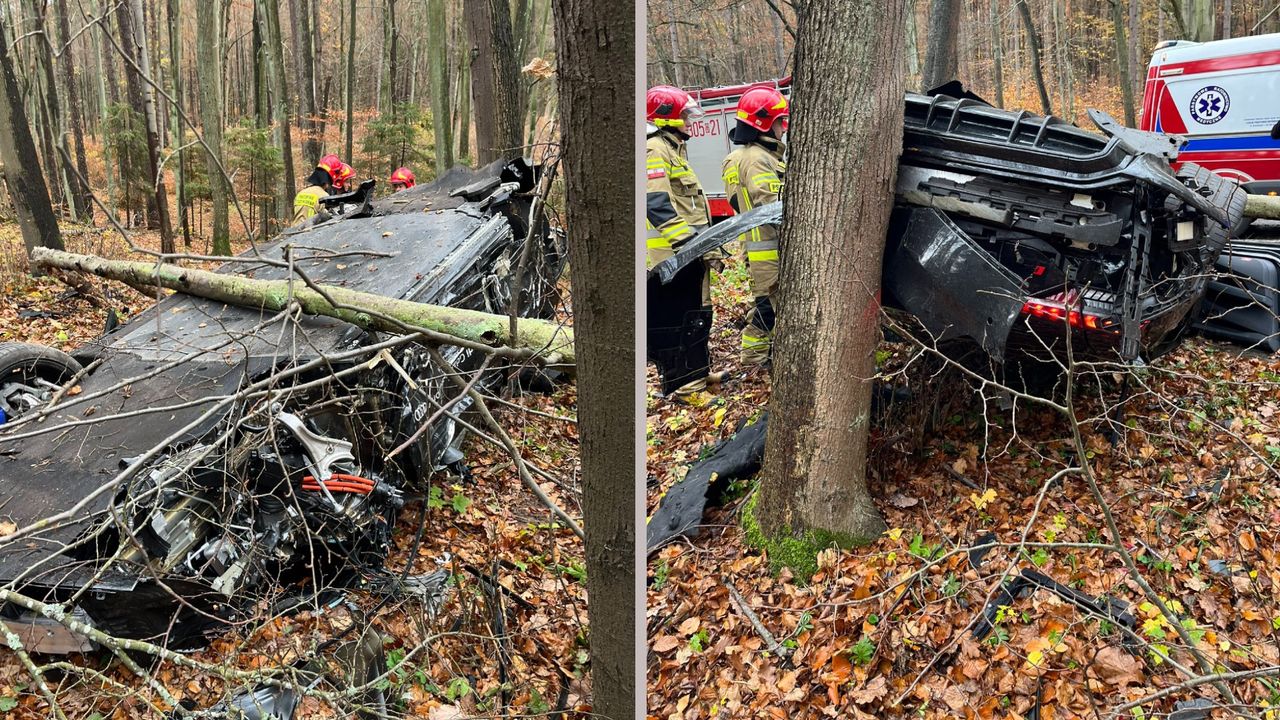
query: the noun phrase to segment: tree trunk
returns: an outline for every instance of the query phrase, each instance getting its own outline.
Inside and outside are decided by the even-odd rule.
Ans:
[[[468,21],[472,70],[472,91],[474,96],[477,139],[476,155],[479,164],[484,165],[500,158],[518,156],[522,151],[522,108],[519,73],[512,34],[510,8],[507,0],[464,0],[464,10]]]
[[[1042,113],[1048,116],[1051,112],[1051,106],[1043,75],[1042,66],[1040,40],[1035,28],[1031,15],[1025,0],[1015,0],[1020,15],[1026,31],[1030,50],[1032,71],[1041,102]]]
[[[1187,0],[1184,9],[1187,28],[1190,35],[1189,39],[1196,42],[1205,42],[1214,40],[1215,13],[1213,0]]]
[[[345,156],[350,163],[353,152],[353,128],[354,76],[356,29],[356,0],[350,0],[348,9],[349,19],[349,31],[347,39],[346,78],[345,111],[346,115],[345,134]]]
[[[990,0],[990,6],[993,60],[993,78],[996,107],[1004,108],[1003,50],[1003,36],[1001,28],[999,0]]]
[[[472,88],[469,53],[464,50],[459,63],[459,123],[457,127],[459,140],[458,157],[471,160],[470,137]]]
[[[291,138],[291,123],[289,115],[289,94],[287,88],[287,75],[284,65],[284,48],[279,16],[279,5],[277,0],[257,0],[264,25],[267,63],[271,84],[273,131],[273,140],[280,151],[283,164],[277,196],[276,217],[286,224],[292,218],[292,200],[296,191]]]
[[[438,176],[453,166],[452,143],[452,118],[450,110],[450,93],[447,39],[448,27],[444,0],[428,0],[426,23],[431,104],[435,149],[435,167]]]
[[[220,168],[224,117],[221,90],[223,74],[221,45],[225,36],[220,4],[215,2],[198,2],[197,7],[197,63],[201,70],[198,74],[202,131],[208,150],[206,154],[206,169],[211,192],[212,216],[212,253],[220,255],[231,254],[228,217],[227,188]]]
[[[112,83],[111,92],[115,93],[112,57],[106,50],[107,41],[106,37],[110,27],[109,15],[104,17],[100,26],[102,32],[98,33],[102,41],[95,45],[98,68],[98,125],[99,129],[105,120],[108,108],[108,82]],[[96,135],[102,150],[107,189],[107,210],[114,218],[117,213],[117,196],[115,186],[114,173],[110,171],[113,166],[113,155],[110,147],[100,130]]]
[[[1131,69],[1129,63],[1129,50],[1126,32],[1125,18],[1119,0],[1110,0],[1112,8],[1112,16],[1114,28],[1116,57],[1122,88],[1122,95],[1126,126],[1132,128],[1137,127]]]
[[[0,100],[0,161],[4,167],[4,179],[10,191],[25,247],[29,254],[39,247],[62,249],[63,243],[44,179],[38,168],[36,148],[31,134],[13,64],[9,55],[5,17],[0,12],[0,70],[3,96]]]
[[[400,98],[397,92],[398,70],[398,34],[396,14],[396,0],[384,0],[384,42],[385,56],[383,64],[385,75],[383,86],[382,112],[395,115],[395,107]]]
[[[928,91],[957,78],[958,63],[957,50],[957,42],[960,14],[959,0],[932,0],[929,20],[927,52],[921,82],[921,91]]]
[[[558,364],[574,365],[574,331],[555,321],[521,317],[514,339],[510,333],[510,317],[465,309],[419,303],[328,285],[318,285],[324,295],[296,280],[265,280],[151,262],[122,261],[47,249],[32,251],[32,265],[90,273],[132,285],[157,286],[225,303],[278,313],[295,301],[304,313],[336,318],[367,329],[391,333],[403,333],[400,323],[421,327],[469,342],[496,347],[502,346],[542,353]],[[380,319],[375,313],[400,321]],[[341,306],[336,308],[325,295]]]
[[[181,105],[183,90],[181,68],[182,64],[181,41],[182,0],[168,0],[167,9],[170,68],[172,73],[173,99],[175,107],[174,145],[178,147],[185,145],[185,128],[181,119]],[[191,237],[188,202],[186,197],[185,152],[181,152],[176,156],[175,175],[176,193],[179,219],[184,247],[191,248]]]
[[[766,547],[777,541],[807,545],[804,558],[774,552],[773,561],[810,566],[818,549],[833,542],[845,546],[873,541],[886,527],[867,489],[866,461],[874,355],[879,337],[879,277],[901,142],[904,85],[901,29],[907,1],[839,3],[805,0],[800,3],[794,82],[795,111],[792,125],[787,194],[781,235],[772,396],[762,479],[753,514]],[[824,199],[844,193],[853,204],[834,214]],[[860,188],[851,196],[846,188]]]
[[[1222,15],[1222,26],[1221,39],[1230,39],[1232,36],[1232,20],[1233,4],[1232,0],[1223,0]]]
[[[918,25],[914,8],[909,8],[906,14],[906,46],[905,50],[906,60],[906,71],[908,76],[914,78],[921,75],[919,52]]]
[[[321,140],[317,124],[320,112],[317,102],[316,75],[316,57],[312,23],[317,23],[318,19],[312,15],[310,0],[301,0],[295,22],[298,29],[299,56],[295,59],[298,66],[300,109],[302,120],[300,124],[304,138],[302,152],[303,168],[312,168],[318,163],[322,150]]]
[[[148,152],[148,181],[152,188],[151,201],[147,204],[154,207],[156,226],[160,231],[162,252],[174,253],[174,242],[168,212],[168,203],[166,187],[158,172],[159,158],[159,141],[153,88],[146,82],[151,78],[148,44],[143,19],[141,0],[131,0],[118,6],[118,17],[121,38],[125,51],[131,62],[126,62],[126,76],[131,103],[145,117]]]
[[[630,72],[623,73],[620,84],[618,70],[634,65],[635,41],[634,4],[604,0],[554,0],[558,78],[565,162],[566,210],[576,331],[583,341],[577,376],[587,576],[593,716],[620,719],[635,717],[639,696],[635,682],[640,610],[635,602],[640,589],[636,543],[636,449],[633,413],[635,398],[633,379],[640,370],[635,353],[635,269],[640,261],[635,241],[635,190],[630,174],[617,171],[635,164],[634,139],[638,134]]]
[[[56,10],[58,16],[59,34],[59,44],[62,48],[59,66],[65,93],[67,98],[67,119],[72,136],[76,172],[71,174],[71,184],[73,188],[73,202],[78,216],[92,219],[92,202],[90,198],[90,189],[87,184],[89,176],[84,141],[84,114],[78,82],[75,75],[74,60],[66,0],[58,0]]]

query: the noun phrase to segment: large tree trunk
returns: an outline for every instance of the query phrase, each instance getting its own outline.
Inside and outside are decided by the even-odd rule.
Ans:
[[[174,144],[178,147],[185,145],[185,127],[181,118],[181,104],[183,95],[181,37],[182,0],[168,0],[167,10],[170,70],[172,75],[172,88],[174,107]],[[185,248],[191,248],[191,237],[189,206],[186,194],[185,152],[181,152],[171,161],[175,162],[175,180],[179,222]]]
[[[384,74],[381,104],[381,112],[395,115],[395,107],[400,98],[397,92],[397,85],[399,72],[398,63],[398,33],[396,13],[396,0],[384,0],[384,47],[385,55],[383,63],[383,70]]]
[[[1051,112],[1051,104],[1043,76],[1040,40],[1025,0],[1015,0],[1021,18],[1027,33],[1033,74],[1041,102],[1042,113],[1048,116]]]
[[[1214,40],[1215,23],[1216,17],[1212,0],[1185,0],[1184,10],[1187,28],[1189,35],[1187,39],[1197,42],[1205,42]]]
[[[879,338],[879,277],[901,142],[904,91],[902,25],[907,0],[838,3],[804,0],[798,8],[799,29],[795,53],[794,114],[780,252],[773,390],[762,480],[753,513],[766,548],[779,541],[805,544],[813,553],[832,542],[845,546],[872,541],[886,528],[867,489],[866,464],[874,354]],[[805,566],[814,560],[776,551],[772,560]],[[825,199],[841,195],[852,204],[833,214]]]
[[[284,64],[284,48],[279,16],[279,4],[277,0],[257,0],[264,26],[264,38],[268,72],[271,79],[271,96],[273,140],[280,151],[283,164],[277,193],[276,216],[283,223],[287,224],[292,216],[292,202],[296,188],[294,171],[289,110],[289,96],[287,88],[287,75]]]
[[[197,62],[201,69],[198,75],[202,131],[205,143],[208,147],[206,154],[206,167],[211,193],[212,215],[212,253],[222,255],[231,254],[229,230],[227,188],[221,170],[223,125],[222,78],[222,44],[223,34],[222,7],[218,2],[198,2],[197,7]]]
[[[640,259],[635,241],[635,189],[630,174],[617,171],[635,163],[634,140],[638,133],[629,72],[621,89],[617,68],[630,68],[635,61],[634,3],[605,0],[554,0],[559,91],[566,174],[566,211],[576,334],[582,341],[577,375],[590,636],[593,716],[621,720],[633,717],[643,702],[636,686],[636,653],[643,614],[635,604],[641,588],[635,539],[637,506],[634,377],[644,369],[636,363],[634,300],[636,272]]]
[[[1122,88],[1122,97],[1125,116],[1125,126],[1132,128],[1137,127],[1136,118],[1133,85],[1129,60],[1129,53],[1128,40],[1126,34],[1126,19],[1121,7],[1121,0],[1110,0],[1115,38],[1116,57]]]
[[[56,9],[59,29],[58,37],[61,50],[59,66],[67,102],[67,119],[72,136],[76,172],[71,174],[71,184],[73,188],[73,204],[78,216],[92,218],[92,202],[90,198],[90,189],[87,184],[89,176],[84,141],[84,114],[78,82],[75,77],[74,60],[66,0],[58,0]]]
[[[929,20],[927,53],[922,77],[921,91],[927,91],[957,78],[958,63],[957,48],[960,13],[959,0],[932,0]]]
[[[29,253],[40,247],[61,249],[63,244],[44,178],[39,170],[36,150],[24,108],[22,97],[9,53],[4,14],[0,12],[0,70],[3,96],[0,100],[0,161],[3,165],[4,178],[11,194],[25,247]]]
[[[479,164],[484,165],[504,157],[513,157],[522,153],[522,108],[519,72],[512,33],[510,10],[508,0],[463,0],[468,23],[472,69],[472,91],[474,96],[477,138],[476,156]]]
[[[257,279],[151,262],[122,261],[40,248],[32,253],[32,265],[90,273],[132,285],[157,286],[230,304],[275,312],[283,311],[293,301],[306,313],[336,318],[370,330],[393,333],[403,333],[402,323],[423,328],[477,344],[509,347],[541,353],[559,363],[571,366],[575,360],[573,331],[558,322],[529,318],[521,318],[514,339],[510,333],[510,317],[465,309],[419,303],[326,285],[318,285],[324,295],[298,281]],[[325,294],[341,307],[331,305]],[[395,320],[385,320],[377,315],[385,315]]]
[[[471,108],[472,88],[470,65],[470,58],[464,47],[459,64],[459,119],[457,128],[458,140],[458,157],[470,159]]]
[[[143,18],[141,0],[131,0],[116,7],[121,39],[126,56],[126,80],[131,105],[145,118],[148,159],[148,183],[152,191],[148,204],[150,220],[155,219],[154,229],[160,230],[162,252],[174,253],[174,242],[169,218],[166,186],[158,172],[160,143],[158,134],[154,92],[148,81],[151,77],[148,45]]]
[[[453,166],[453,148],[452,119],[450,108],[449,58],[447,44],[448,28],[445,4],[442,0],[428,2],[426,22],[430,90],[435,150],[435,167],[438,176]]]

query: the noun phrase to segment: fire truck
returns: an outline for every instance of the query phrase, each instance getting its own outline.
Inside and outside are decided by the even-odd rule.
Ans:
[[[689,89],[690,93],[699,103],[706,115],[688,123],[686,130],[690,136],[687,146],[690,164],[707,194],[713,223],[734,215],[726,196],[721,175],[723,160],[732,149],[728,134],[736,124],[736,106],[740,97],[748,90],[755,87],[775,87],[789,98],[791,77],[764,82],[704,89]]]
[[[1280,141],[1271,138],[1270,132],[1280,119],[1280,33],[1199,43],[1177,40],[1163,42],[1155,49],[1147,71],[1139,129],[1184,136],[1187,141],[1178,157],[1179,162],[1192,162],[1228,178],[1236,179],[1250,194],[1280,193]]]

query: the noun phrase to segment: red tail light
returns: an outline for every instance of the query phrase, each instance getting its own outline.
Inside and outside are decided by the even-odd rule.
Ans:
[[[1022,310],[1023,314],[1059,322],[1066,318],[1071,327],[1095,330],[1104,329],[1110,324],[1105,318],[1075,310],[1068,310],[1060,303],[1035,299],[1027,299],[1024,304]]]

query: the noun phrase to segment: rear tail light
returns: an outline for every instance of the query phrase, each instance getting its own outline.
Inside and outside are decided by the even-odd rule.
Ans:
[[[1071,327],[1093,330],[1100,330],[1109,328],[1113,323],[1105,318],[1076,310],[1069,310],[1060,303],[1030,298],[1023,303],[1022,314],[1060,322],[1065,318]]]

